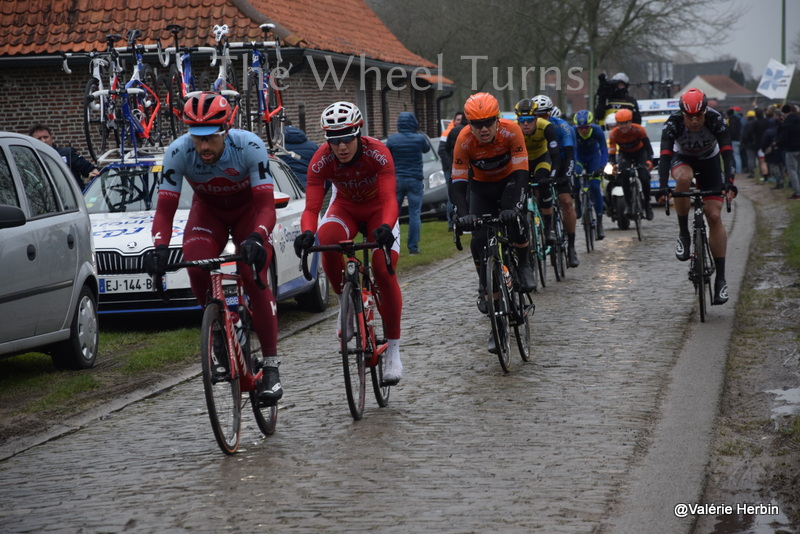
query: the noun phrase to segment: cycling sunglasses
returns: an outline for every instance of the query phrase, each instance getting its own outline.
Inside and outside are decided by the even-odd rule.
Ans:
[[[357,136],[353,135],[348,135],[339,137],[331,138],[327,138],[328,143],[332,145],[347,144],[355,140]]]
[[[496,123],[497,117],[487,119],[479,120],[470,120],[469,123],[474,128],[479,130],[485,127],[489,128]]]
[[[534,122],[536,119],[536,117],[520,117],[517,119],[518,123],[523,124]]]

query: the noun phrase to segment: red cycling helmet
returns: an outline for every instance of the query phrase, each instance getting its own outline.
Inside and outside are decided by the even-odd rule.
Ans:
[[[183,120],[189,127],[189,134],[201,136],[211,135],[226,128],[232,114],[232,109],[227,99],[218,93],[208,92],[201,92],[190,97],[184,105],[183,114]]]
[[[706,112],[708,102],[705,94],[697,88],[691,88],[681,95],[680,100],[680,108],[683,113],[694,115]]]

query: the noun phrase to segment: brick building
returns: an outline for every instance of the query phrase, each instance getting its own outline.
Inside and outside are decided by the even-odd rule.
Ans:
[[[449,81],[439,76],[437,65],[407,50],[362,0],[142,0],[124,6],[111,0],[85,0],[42,2],[4,0],[0,8],[0,125],[0,129],[26,133],[30,125],[39,121],[54,127],[57,143],[85,149],[82,118],[83,95],[89,75],[88,60],[70,59],[71,76],[62,71],[60,52],[83,52],[104,49],[105,35],[113,33],[125,34],[129,29],[142,29],[145,44],[154,44],[157,38],[170,45],[169,23],[184,26],[180,41],[186,45],[213,46],[212,28],[216,24],[228,24],[230,42],[261,40],[260,24],[272,21],[282,42],[284,65],[293,65],[282,95],[288,118],[316,141],[323,139],[317,122],[324,107],[336,100],[354,101],[366,116],[366,133],[380,138],[394,131],[399,111],[414,111],[423,130],[433,136],[437,135],[439,101],[447,96]],[[144,59],[159,72],[166,72],[153,52]],[[208,70],[208,59],[196,54],[192,59],[196,70],[201,66]],[[234,65],[243,65],[243,59],[234,55]],[[235,74],[242,78],[244,69],[240,67]]]

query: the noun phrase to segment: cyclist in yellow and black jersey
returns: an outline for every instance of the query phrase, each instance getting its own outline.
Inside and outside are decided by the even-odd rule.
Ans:
[[[556,126],[538,114],[538,103],[532,99],[523,99],[516,104],[515,109],[517,120],[523,133],[528,155],[529,170],[531,183],[538,184],[537,191],[531,190],[530,195],[536,194],[545,225],[545,236],[548,243],[552,244],[556,239],[550,222],[551,217],[547,216],[553,212],[553,199],[549,183],[557,178],[562,163],[558,141],[558,134]],[[568,255],[572,267],[577,266],[577,254],[574,248],[574,231],[570,243]]]

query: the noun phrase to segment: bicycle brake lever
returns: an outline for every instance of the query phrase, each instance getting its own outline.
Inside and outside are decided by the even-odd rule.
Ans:
[[[387,245],[382,247],[387,268],[390,275],[394,275],[395,273],[391,263],[391,248]]]
[[[263,290],[267,287],[266,286],[262,279],[261,280],[260,272],[256,270],[255,265],[256,264],[251,264],[250,267],[253,274],[254,281],[255,281],[258,288],[262,290]]]

